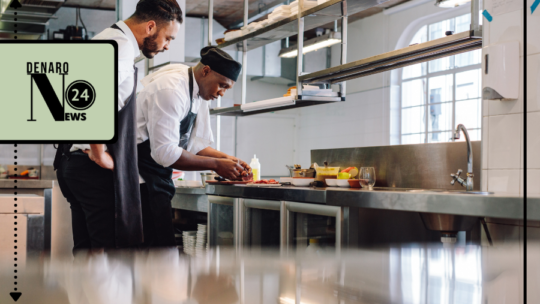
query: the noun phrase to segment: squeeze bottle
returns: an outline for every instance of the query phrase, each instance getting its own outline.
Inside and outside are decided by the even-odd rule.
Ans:
[[[251,161],[250,166],[252,168],[253,176],[253,180],[256,181],[260,180],[261,179],[260,170],[260,164],[258,158],[257,159],[255,154]]]

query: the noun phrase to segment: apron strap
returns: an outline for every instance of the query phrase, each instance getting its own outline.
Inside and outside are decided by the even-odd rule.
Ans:
[[[190,100],[190,108],[188,114],[191,113],[193,102],[193,75],[192,68],[191,66],[188,70],[189,78],[189,82]]]
[[[116,29],[121,31],[121,32],[125,34],[125,33],[117,24],[113,24],[110,28]]]

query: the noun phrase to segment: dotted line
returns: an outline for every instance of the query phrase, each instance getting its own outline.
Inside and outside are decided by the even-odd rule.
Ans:
[[[14,263],[14,279],[15,279],[14,283],[15,287],[14,286],[14,291],[17,291],[17,286],[16,288],[18,276],[17,275],[18,270],[17,269],[17,260],[18,262],[17,253],[18,255],[17,248],[17,220],[18,216],[16,215],[17,213],[17,206],[18,208],[17,201],[17,181],[16,176],[17,178],[17,172],[13,175],[15,176],[14,183],[14,214],[15,212],[14,219]],[[17,161],[17,149],[14,150],[15,156],[14,155],[15,162],[14,160],[14,165],[17,166],[18,162]],[[13,171],[17,171],[18,169],[16,166]],[[17,144],[14,144],[14,147],[17,148]]]
[[[17,214],[17,187],[16,183],[18,182],[16,178],[14,180],[14,214],[15,212],[14,219],[14,256],[14,291],[17,291],[17,278],[18,280],[17,271],[17,264],[18,260],[17,255]],[[14,32],[14,39],[17,39],[17,22],[16,24],[17,18],[17,12],[14,12],[15,17],[14,18],[15,23],[14,24],[15,29]],[[13,165],[17,166],[17,144],[14,144],[15,149],[14,151],[15,155],[14,158],[15,160]],[[15,167],[13,171],[17,171],[17,167]],[[17,6],[13,7],[16,11]],[[17,177],[17,173],[15,173],[15,178]]]

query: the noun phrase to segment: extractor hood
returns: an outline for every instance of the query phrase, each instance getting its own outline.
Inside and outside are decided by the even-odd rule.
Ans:
[[[19,0],[22,6],[16,9],[9,7],[12,0],[0,0],[0,39],[13,39],[15,35],[13,31],[17,30],[17,39],[26,40],[34,40],[39,39],[40,36],[46,32],[48,21],[51,19],[56,19],[55,14],[64,3],[64,0],[58,1],[50,0],[46,1],[32,0]],[[15,17],[18,19],[15,21]]]

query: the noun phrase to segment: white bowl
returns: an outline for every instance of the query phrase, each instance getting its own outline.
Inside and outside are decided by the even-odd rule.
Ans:
[[[330,187],[335,187],[339,186],[337,184],[337,179],[326,179],[326,184]]]
[[[293,179],[292,177],[280,177],[280,183],[292,183]]]
[[[350,187],[350,183],[349,185],[348,179],[336,179],[336,182],[339,187],[351,188]]]
[[[295,186],[305,187],[307,186],[315,180],[314,178],[293,178],[292,180],[292,184]]]

